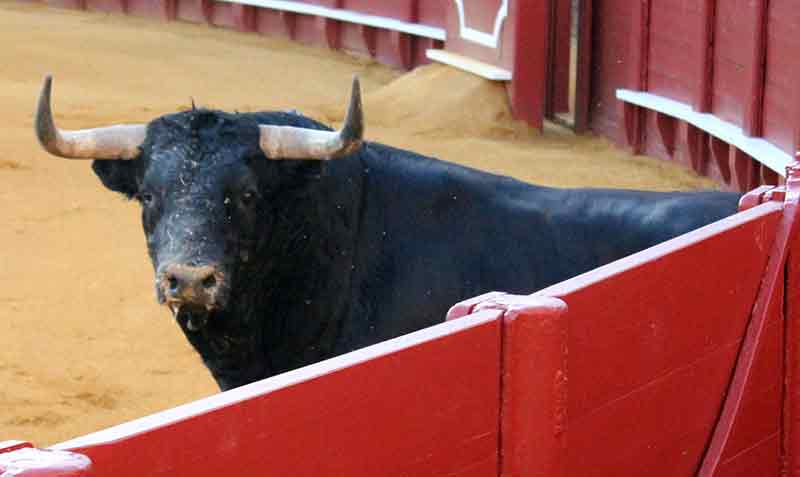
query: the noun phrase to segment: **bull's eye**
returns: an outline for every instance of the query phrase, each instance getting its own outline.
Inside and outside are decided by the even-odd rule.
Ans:
[[[138,194],[138,198],[141,204],[146,206],[152,204],[154,198],[152,193],[147,192],[143,192],[143,193]]]
[[[255,202],[256,198],[256,192],[251,190],[248,190],[241,194],[240,200],[243,205],[247,206],[251,205]]]

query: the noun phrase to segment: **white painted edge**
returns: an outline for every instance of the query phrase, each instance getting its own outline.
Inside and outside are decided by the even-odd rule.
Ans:
[[[466,40],[492,48],[498,48],[503,23],[508,14],[508,0],[504,0],[498,10],[496,15],[492,34],[468,27],[466,21],[463,0],[454,0],[457,8],[459,22],[460,36]]]
[[[49,448],[56,450],[70,450],[83,447],[107,444],[137,435],[205,414],[214,410],[235,405],[241,402],[293,386],[358,365],[376,358],[393,354],[412,347],[473,328],[498,319],[501,313],[496,310],[484,310],[456,320],[446,321],[428,328],[392,339],[292,371],[288,372],[228,391],[134,420],[106,429],[57,444]]]
[[[446,40],[446,30],[431,26],[406,22],[386,17],[359,13],[343,9],[331,8],[294,1],[284,0],[220,0],[229,3],[243,4],[277,10],[322,17],[352,23],[401,32],[442,41]]]
[[[485,63],[460,55],[440,49],[427,49],[426,54],[427,58],[472,73],[490,80],[499,81],[510,81],[513,75],[510,71]]]
[[[792,156],[762,138],[751,137],[744,134],[741,128],[723,120],[712,114],[695,112],[689,105],[654,94],[624,89],[618,89],[615,96],[620,100],[662,113],[685,121],[734,146],[757,160],[782,176],[786,176],[786,168],[794,162]]]

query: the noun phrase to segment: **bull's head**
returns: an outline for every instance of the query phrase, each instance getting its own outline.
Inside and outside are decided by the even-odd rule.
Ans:
[[[236,268],[250,260],[254,250],[268,232],[264,210],[270,207],[269,191],[280,188],[280,180],[275,178],[278,165],[312,164],[312,160],[327,160],[350,154],[358,149],[362,141],[363,123],[358,79],[354,79],[349,108],[342,128],[338,131],[304,128],[287,125],[262,125],[254,115],[230,114],[216,111],[196,110],[164,116],[146,125],[120,125],[73,131],[60,130],[55,126],[51,109],[51,77],[46,77],[40,97],[35,122],[36,134],[42,146],[53,155],[71,159],[94,159],[93,168],[106,187],[135,199],[141,204],[143,225],[155,274],[156,289],[159,302],[170,307],[176,318],[191,332],[203,327],[211,314],[229,305]],[[302,159],[307,161],[267,161],[272,159]]]

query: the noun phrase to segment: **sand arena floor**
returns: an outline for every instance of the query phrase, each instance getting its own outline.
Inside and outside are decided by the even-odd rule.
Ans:
[[[0,107],[3,117],[0,139],[0,439],[18,438],[47,445],[217,392],[214,383],[165,310],[156,305],[137,207],[100,187],[87,162],[54,159],[40,150],[32,134],[32,114],[43,75],[54,73],[54,108],[60,125],[70,128],[97,126],[113,122],[144,121],[188,106],[191,97],[204,106],[242,111],[264,109],[293,108],[328,122],[340,121],[352,73],[359,73],[366,96],[367,138],[548,185],[630,187],[667,190],[713,186],[672,164],[627,156],[599,138],[578,137],[552,126],[541,136],[510,120],[502,87],[441,66],[426,67],[405,75],[360,58],[280,40],[180,23],[167,24],[99,14],[49,9],[39,5],[0,0],[0,78]]]

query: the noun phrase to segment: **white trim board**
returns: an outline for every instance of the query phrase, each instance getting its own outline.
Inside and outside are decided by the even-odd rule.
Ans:
[[[757,160],[782,176],[786,175],[786,167],[794,162],[793,157],[762,138],[746,136],[741,129],[733,124],[722,120],[718,117],[709,113],[699,113],[693,110],[689,105],[660,96],[654,94],[624,89],[617,89],[616,94],[617,99],[668,115],[685,121],[734,146]]]
[[[446,40],[446,30],[431,26],[406,22],[386,17],[359,13],[343,9],[331,8],[294,1],[284,0],[220,0],[224,2],[251,5],[276,10],[316,16],[352,23],[401,32],[442,41]]]
[[[503,0],[501,5],[496,14],[492,34],[471,28],[466,25],[466,21],[463,0],[454,0],[456,5],[459,21],[460,35],[463,39],[492,48],[498,48],[503,23],[508,14],[508,0]]]
[[[440,49],[427,49],[426,54],[427,58],[477,75],[490,80],[499,81],[510,81],[512,78],[512,73],[507,70],[460,55]]]

